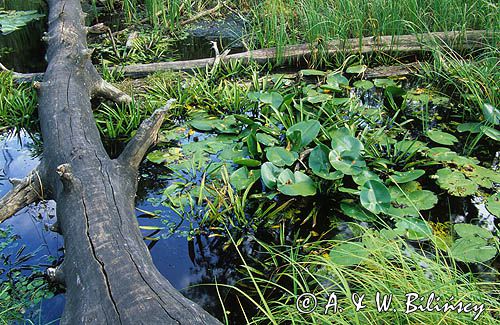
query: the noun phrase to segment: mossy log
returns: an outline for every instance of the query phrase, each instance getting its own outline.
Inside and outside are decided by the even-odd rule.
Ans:
[[[90,100],[92,96],[104,93],[118,101],[127,100],[127,96],[105,83],[99,75],[89,59],[90,53],[87,47],[84,17],[79,0],[49,0],[48,53],[48,66],[43,80],[39,85],[39,116],[44,149],[40,166],[24,180],[15,180],[14,190],[7,194],[0,204],[8,202],[9,208],[0,210],[4,219],[29,203],[41,198],[55,200],[57,205],[57,218],[64,240],[65,257],[63,263],[57,270],[57,278],[66,286],[66,303],[61,320],[61,324],[219,324],[218,320],[179,293],[157,270],[142,237],[135,214],[134,200],[137,187],[138,167],[145,153],[155,141],[168,107],[158,110],[148,119],[142,123],[137,133],[117,159],[110,159],[104,148],[92,113]]]

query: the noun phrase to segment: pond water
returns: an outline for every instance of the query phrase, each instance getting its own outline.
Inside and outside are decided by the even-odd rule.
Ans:
[[[158,240],[146,240],[155,264],[159,270],[178,290],[213,314],[221,316],[221,311],[217,308],[220,304],[214,287],[200,285],[213,283],[215,279],[223,283],[234,283],[235,272],[233,268],[235,257],[221,251],[219,247],[214,247],[211,241],[201,236],[195,237],[189,242],[185,235],[189,228],[179,217],[165,207],[155,206],[149,200],[159,197],[158,190],[167,185],[161,177],[163,171],[157,167],[146,163],[141,167],[137,203],[139,223],[144,226],[166,227],[165,223],[179,225],[176,232]],[[25,252],[33,252],[34,256],[25,265],[39,265],[43,267],[54,265],[62,261],[63,255],[63,238],[49,229],[55,221],[55,205],[52,201],[34,206],[28,207],[3,223],[2,228],[11,226],[14,233],[19,236],[17,247],[10,247],[5,253],[15,253],[21,243],[26,246]],[[38,149],[30,135],[22,130],[19,134],[8,132],[0,136],[0,195],[7,193],[12,187],[8,178],[22,178],[39,163]],[[64,295],[60,294],[48,300],[43,301],[41,305],[27,312],[26,317],[33,320],[39,319],[42,325],[59,318],[63,310],[64,302]],[[140,211],[155,211],[163,216],[159,219],[153,219]],[[156,238],[153,230],[143,230],[145,237]]]

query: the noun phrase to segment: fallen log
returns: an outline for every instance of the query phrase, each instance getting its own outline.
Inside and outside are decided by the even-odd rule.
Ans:
[[[340,53],[355,53],[398,52],[403,53],[424,51],[434,48],[439,45],[445,45],[451,48],[460,49],[472,49],[482,47],[490,36],[485,30],[475,30],[474,31],[458,32],[453,31],[447,32],[435,32],[422,34],[356,38],[343,40],[335,40],[327,42],[321,46],[327,55],[334,55]],[[318,48],[310,44],[289,45],[279,50],[275,48],[268,48],[227,55],[219,58],[221,62],[240,61],[244,63],[255,62],[262,64],[269,62],[276,61],[278,52],[282,53],[280,60],[291,62],[299,62],[310,57]],[[180,70],[191,70],[213,65],[217,58],[196,59],[198,60],[164,62],[129,65],[122,67],[113,67],[126,75],[135,78],[161,71]]]
[[[482,47],[491,35],[482,30],[475,30],[464,32],[438,32],[423,34],[394,36],[370,37],[342,40],[336,40],[328,42],[325,47],[328,54],[333,55],[340,52],[349,53],[400,52],[415,52],[428,50],[433,48],[437,45],[445,45],[455,49],[476,49]],[[167,71],[189,71],[214,65],[216,58],[205,58],[193,60],[164,62],[109,67],[115,70],[122,71],[124,75],[133,78],[140,78],[156,72]],[[253,61],[262,64],[276,60],[277,48],[267,48],[234,54],[229,54],[219,58],[219,62],[240,61],[246,63]],[[288,46],[283,49],[283,60],[299,62],[311,56],[315,49],[312,45],[306,44]],[[364,74],[366,78],[370,78],[412,73],[411,63],[406,65],[374,68],[368,72],[373,72],[373,76],[368,73]],[[41,80],[44,75],[40,73],[26,74],[13,72],[13,77],[19,81],[26,81]],[[9,70],[0,64],[0,68],[5,71]]]
[[[79,0],[49,0],[48,65],[43,81],[39,85],[39,114],[44,150],[38,170],[22,181],[15,181],[14,191],[6,195],[13,202],[17,202],[13,208],[17,209],[40,198],[43,187],[43,198],[56,200],[57,221],[64,238],[65,259],[61,266],[52,272],[66,286],[66,303],[61,320],[61,324],[219,324],[217,320],[200,307],[181,295],[157,270],[142,237],[135,214],[134,201],[137,185],[138,166],[147,150],[155,141],[169,105],[156,111],[151,117],[142,123],[137,133],[117,159],[110,159],[103,146],[94,120],[90,101],[91,97],[105,92],[116,100],[123,100],[123,93],[109,91],[89,59],[90,55],[86,42],[86,30],[83,25],[84,17]],[[13,213],[12,209],[4,209],[2,219]],[[30,193],[31,197],[23,202],[20,196]]]

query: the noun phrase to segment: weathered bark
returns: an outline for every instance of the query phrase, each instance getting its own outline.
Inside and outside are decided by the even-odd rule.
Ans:
[[[454,49],[475,49],[483,47],[485,43],[491,36],[482,30],[472,30],[464,33],[458,32],[434,32],[425,34],[373,37],[369,37],[344,40],[336,40],[328,42],[325,46],[326,52],[330,55],[341,52],[346,53],[406,52],[419,52],[431,49],[437,45],[445,45]],[[214,57],[194,60],[163,62],[144,64],[138,64],[121,67],[111,67],[123,72],[125,76],[136,78],[143,77],[156,72],[165,71],[188,71],[213,65],[216,60]],[[235,61],[264,63],[276,60],[277,48],[266,48],[234,54],[229,54],[219,58],[219,61]],[[311,56],[315,49],[312,45],[306,44],[288,46],[283,49],[283,60],[294,61],[299,61]],[[394,75],[402,75],[411,73],[414,65],[419,63],[405,65],[375,68],[364,75],[368,78],[372,78]],[[42,73],[25,74],[13,72],[14,78],[19,81],[27,81],[40,80],[44,77]],[[0,64],[0,68],[5,71],[9,70]]]
[[[419,52],[445,44],[451,48],[462,49],[470,49],[482,47],[490,35],[481,30],[464,32],[435,32],[422,34],[356,38],[344,40],[334,40],[322,45],[327,55],[332,55],[339,53],[365,53],[388,52]],[[216,58],[207,58],[187,61],[178,61],[131,65],[115,68],[121,70],[125,76],[140,77],[159,71],[178,70],[189,70],[206,67],[214,64]],[[278,50],[273,47],[227,55],[220,60],[225,62],[233,61],[265,63],[276,60]],[[280,50],[284,61],[296,62],[310,57],[317,49],[313,45],[305,44],[287,46]]]
[[[53,273],[66,287],[66,303],[61,324],[217,324],[217,320],[195,304],[178,293],[155,267],[140,232],[134,209],[138,165],[147,149],[155,140],[166,110],[159,110],[141,125],[136,137],[118,159],[110,159],[103,146],[92,113],[90,99],[92,95],[103,94],[103,87],[112,96],[113,90],[105,86],[90,61],[86,41],[86,30],[83,25],[84,19],[79,0],[49,0],[48,67],[43,80],[39,86],[39,114],[44,150],[39,169],[45,171],[42,176],[45,198],[55,199],[57,206],[57,219],[64,237],[65,257],[63,264]]]

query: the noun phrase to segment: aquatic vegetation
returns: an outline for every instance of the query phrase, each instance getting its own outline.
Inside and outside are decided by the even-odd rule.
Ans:
[[[461,270],[455,263],[446,259],[441,249],[433,247],[427,250],[410,244],[397,235],[397,230],[390,229],[372,230],[349,223],[349,228],[355,233],[354,237],[347,241],[342,238],[329,241],[317,241],[292,245],[270,245],[259,241],[263,251],[259,257],[260,267],[244,267],[246,291],[231,285],[241,298],[255,306],[257,313],[250,321],[257,324],[281,323],[287,321],[300,324],[311,323],[363,324],[370,323],[417,323],[468,324],[473,317],[485,323],[494,322],[500,309],[500,303],[495,297],[498,293],[498,282],[479,279],[471,273]],[[407,303],[410,293],[416,293],[426,300],[415,304],[424,306],[432,292],[435,298],[440,297],[441,302],[431,301],[430,306],[443,307],[445,302],[458,307],[468,303],[478,306],[474,313],[459,313],[454,309],[447,312],[433,308],[427,312],[409,312]],[[258,289],[258,294],[249,294],[251,287]],[[361,302],[365,308],[357,308],[356,302]],[[492,276],[498,275],[498,271],[490,270]],[[461,233],[466,231],[464,227],[456,230]],[[474,227],[472,231],[482,232]]]
[[[467,197],[484,193],[496,195],[495,183],[500,183],[498,173],[481,165],[475,158],[462,156],[450,149],[459,141],[452,129],[443,130],[437,122],[431,120],[433,127],[422,134],[412,134],[407,127],[408,102],[421,102],[421,108],[434,101],[449,108],[449,100],[443,100],[442,96],[406,97],[408,91],[392,79],[374,79],[372,89],[381,89],[388,99],[382,98],[375,110],[357,98],[348,96],[352,82],[341,73],[308,69],[301,71],[299,80],[286,83],[283,75],[272,77],[270,85],[254,84],[257,89],[246,90],[247,102],[245,110],[219,117],[193,108],[189,113],[190,118],[182,132],[195,135],[198,142],[185,144],[166,152],[156,151],[148,156],[149,161],[161,163],[178,172],[189,166],[204,166],[212,160],[209,173],[199,170],[203,175],[203,190],[194,186],[199,206],[205,199],[225,197],[219,191],[210,193],[210,184],[215,188],[221,187],[219,167],[230,176],[221,178],[235,187],[233,195],[244,193],[245,203],[253,198],[299,197],[322,196],[323,202],[345,217],[377,224],[390,223],[408,233],[411,240],[427,240],[432,237],[432,229],[424,219],[438,212],[433,210],[442,198],[442,194],[436,188],[436,184],[452,196]],[[201,227],[208,219],[213,227],[223,219],[202,217]],[[483,256],[482,262],[492,259],[497,253],[496,248]],[[165,135],[164,141],[181,140],[181,136]],[[483,248],[488,247],[487,242],[474,239],[475,243]],[[238,211],[238,219],[243,220],[246,211]],[[180,105],[191,105],[192,102],[182,100]],[[189,160],[195,165],[185,165]],[[231,203],[225,210],[233,208]]]
[[[9,11],[0,10],[0,31],[4,36],[19,29],[25,26],[31,21],[40,19],[45,16],[43,14],[39,14],[36,10],[24,11],[9,10]]]
[[[40,266],[26,265],[29,260],[33,258],[34,253],[30,252],[25,252],[26,246],[22,245],[15,249],[18,244],[18,238],[12,231],[11,227],[0,228],[0,323],[5,324],[9,324],[15,321],[22,320],[28,310],[32,310],[38,306],[43,299],[48,299],[54,296],[53,288],[50,288]]]
[[[27,84],[22,84],[18,85],[14,83],[11,73],[4,72],[0,72],[0,127],[6,127],[29,128],[34,127],[36,123],[37,96],[34,88]]]

